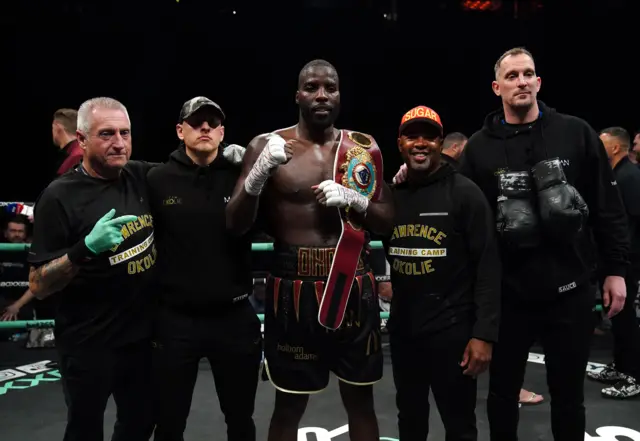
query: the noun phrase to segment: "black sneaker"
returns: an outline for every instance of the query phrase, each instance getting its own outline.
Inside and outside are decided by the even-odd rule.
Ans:
[[[602,395],[607,398],[626,399],[638,396],[640,395],[640,385],[636,380],[636,379],[628,375],[624,375],[624,378],[616,383],[615,385],[605,388],[601,390]]]
[[[612,384],[616,383],[624,379],[624,375],[615,369],[615,364],[611,363],[599,370],[595,371],[588,371],[587,376],[592,380],[598,381],[603,383]]]

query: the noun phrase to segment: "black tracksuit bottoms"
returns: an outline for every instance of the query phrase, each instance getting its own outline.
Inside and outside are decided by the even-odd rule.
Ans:
[[[547,301],[526,302],[509,299],[507,292],[503,299],[498,343],[494,347],[490,371],[490,382],[487,406],[491,441],[516,441],[518,437],[519,405],[519,392],[523,384],[529,350],[536,339],[543,345],[551,410],[551,428],[555,441],[584,441],[586,427],[584,400],[584,382],[595,321],[593,310],[595,303],[595,287],[587,282],[571,290]]]
[[[148,441],[153,429],[152,421],[151,372],[151,345],[147,339],[142,342],[117,349],[95,349],[59,350],[59,365],[64,396],[67,407],[67,424],[63,441],[102,441],[104,437],[104,413],[109,399],[112,394],[118,411],[111,441]]]
[[[228,441],[256,441],[256,432],[253,415],[262,354],[262,340],[259,320],[251,304],[247,300],[220,309],[213,315],[195,315],[165,308],[160,311],[157,319],[153,345],[153,359],[155,402],[155,441],[182,441],[191,407],[194,389],[198,375],[200,360],[206,358],[210,364],[221,410],[225,417]],[[200,413],[211,409],[198,409]]]
[[[623,310],[618,314],[612,318],[612,332],[614,339],[614,360],[616,370],[633,377],[640,382],[640,329],[636,315],[635,302],[638,295],[638,282],[640,275],[635,273],[626,278],[626,282],[627,296]]]
[[[423,336],[415,337],[407,337],[390,333],[390,345],[393,376],[396,388],[396,403],[398,410],[398,419],[399,439],[403,441],[426,441],[429,431],[429,391],[433,391],[434,398],[446,432],[445,441],[477,441],[477,436],[475,407],[476,409],[477,382],[474,378],[463,374],[464,369],[460,365],[466,347],[471,337],[471,324],[460,322],[443,330]]]

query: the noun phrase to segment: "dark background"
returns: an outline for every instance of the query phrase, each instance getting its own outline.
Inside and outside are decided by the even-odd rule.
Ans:
[[[297,123],[297,112],[294,100],[298,71],[308,61],[321,57],[335,64],[341,77],[342,111],[337,126],[371,133],[378,141],[384,154],[386,178],[390,179],[400,163],[396,148],[396,132],[402,114],[415,105],[426,104],[441,114],[446,132],[461,131],[469,135],[480,128],[486,114],[501,105],[491,90],[494,62],[506,49],[523,45],[533,52],[542,84],[539,98],[558,110],[585,118],[597,130],[612,125],[621,125],[632,131],[640,128],[637,64],[639,50],[636,2],[620,0],[597,1],[527,0],[486,2],[496,10],[469,11],[460,0],[394,0],[202,1],[198,0],[36,1],[3,2],[0,21],[2,25],[3,119],[1,200],[33,201],[52,178],[61,156],[51,141],[51,116],[60,107],[78,108],[83,101],[94,96],[112,96],[127,105],[133,126],[133,159],[163,161],[176,146],[175,125],[182,102],[196,95],[206,95],[219,103],[227,113],[225,141],[245,145],[257,134]],[[468,7],[479,7],[483,2],[466,1]]]

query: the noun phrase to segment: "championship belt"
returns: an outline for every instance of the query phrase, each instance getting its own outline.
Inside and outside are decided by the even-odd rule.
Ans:
[[[338,208],[342,226],[342,232],[335,251],[331,268],[319,308],[318,320],[321,325],[332,330],[338,329],[342,323],[359,260],[365,241],[365,231],[362,225],[356,223],[351,207]],[[356,191],[374,201],[378,200],[383,180],[383,166],[381,154],[378,146],[370,136],[357,132],[342,130],[334,164],[334,180],[343,186]]]

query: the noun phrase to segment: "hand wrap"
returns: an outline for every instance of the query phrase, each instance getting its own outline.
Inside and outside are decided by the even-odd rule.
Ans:
[[[319,184],[318,188],[323,191],[326,201],[326,206],[343,208],[347,206],[351,207],[360,213],[366,213],[369,203],[369,199],[356,191],[345,187],[331,180],[327,180]]]
[[[285,150],[285,140],[277,134],[269,134],[267,137],[267,143],[255,163],[245,181],[245,189],[247,193],[253,196],[258,196],[261,192],[272,171],[287,160]]]

